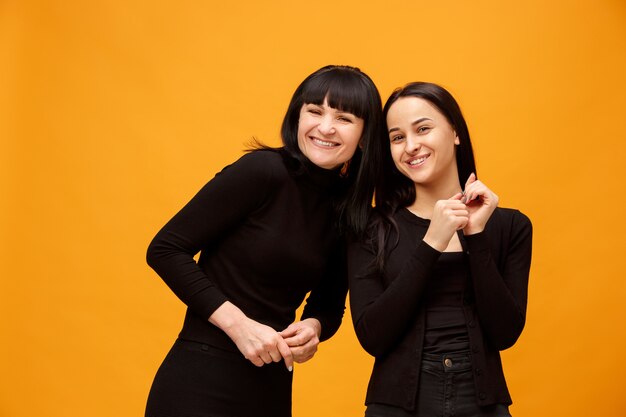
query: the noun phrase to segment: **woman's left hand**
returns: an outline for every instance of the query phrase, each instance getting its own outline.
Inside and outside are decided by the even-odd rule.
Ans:
[[[321,332],[321,323],[316,318],[309,318],[298,322],[294,322],[284,330],[279,333],[290,348],[291,350],[294,362],[301,363],[305,362],[313,357],[316,352]]]
[[[461,201],[465,203],[469,213],[468,222],[463,231],[465,235],[470,235],[479,233],[483,231],[487,222],[497,206],[499,201],[498,196],[494,193],[483,183],[476,179],[476,175],[472,172],[465,185],[464,195]]]

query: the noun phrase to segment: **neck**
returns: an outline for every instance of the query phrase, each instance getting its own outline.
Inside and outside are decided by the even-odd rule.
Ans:
[[[416,195],[416,199],[411,205],[407,207],[410,211],[425,219],[431,219],[435,205],[438,200],[446,200],[463,191],[462,190],[456,171],[454,174],[454,178],[450,178],[444,181],[441,181],[436,184],[415,184]]]

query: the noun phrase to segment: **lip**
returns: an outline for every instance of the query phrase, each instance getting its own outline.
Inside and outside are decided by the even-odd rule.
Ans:
[[[419,167],[423,165],[428,159],[431,155],[430,153],[426,153],[428,154],[423,154],[412,157],[406,160],[405,163],[410,167],[408,168],[414,169]],[[419,161],[418,163],[412,164],[413,161]]]
[[[321,149],[333,149],[339,146],[340,146],[340,144],[336,142],[330,140],[324,139],[314,136],[308,136],[309,140],[313,143],[313,145]]]

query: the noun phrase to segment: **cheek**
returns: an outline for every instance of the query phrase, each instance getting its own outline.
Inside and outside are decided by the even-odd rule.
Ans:
[[[364,131],[363,126],[359,126],[361,127],[356,127],[353,131],[351,135],[351,147],[354,147],[355,150],[357,146],[358,146],[362,139],[362,138]]]
[[[392,146],[390,149],[391,157],[395,165],[399,168],[400,166],[400,159],[402,152],[402,150],[396,147]]]
[[[301,118],[298,125],[297,136],[298,136],[298,140],[302,141],[304,140],[306,135],[309,131],[311,129],[310,122],[305,118]]]
[[[306,132],[310,127],[311,123],[311,119],[306,113],[302,113],[299,118],[298,123],[298,132]]]

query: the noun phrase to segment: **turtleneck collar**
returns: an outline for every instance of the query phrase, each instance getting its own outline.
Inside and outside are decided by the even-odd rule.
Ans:
[[[322,168],[318,166],[305,157],[303,157],[299,160],[295,160],[284,148],[281,153],[289,170],[294,177],[303,182],[319,190],[333,192],[342,183],[340,175],[341,168],[331,169]]]

